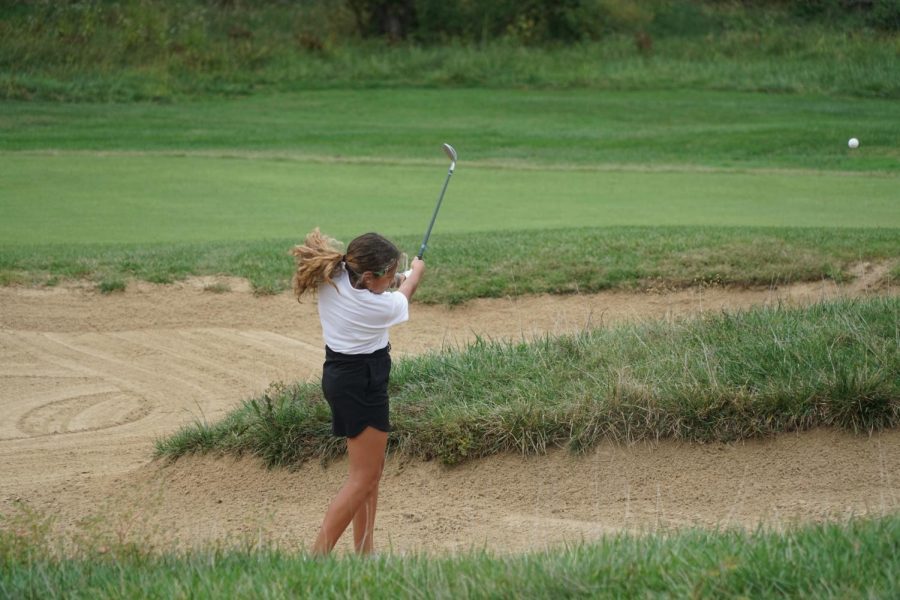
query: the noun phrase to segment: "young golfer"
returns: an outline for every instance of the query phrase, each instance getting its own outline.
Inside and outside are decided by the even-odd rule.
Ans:
[[[306,237],[304,244],[296,246],[292,251],[297,263],[293,287],[298,300],[309,290],[317,291],[319,315],[326,347],[321,386],[332,413],[332,430],[335,436],[346,437],[350,464],[348,477],[329,506],[311,552],[318,554],[329,553],[352,520],[355,551],[364,554],[373,552],[373,533],[379,486],[390,428],[388,386],[391,363],[388,331],[391,326],[407,321],[409,303],[425,270],[425,261],[414,259],[408,276],[396,273],[402,255],[393,243],[374,232],[356,237],[348,246],[344,255],[338,248],[338,242],[323,235],[317,228]]]

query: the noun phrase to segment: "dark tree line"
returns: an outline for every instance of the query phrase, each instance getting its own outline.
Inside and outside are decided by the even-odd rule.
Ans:
[[[611,31],[633,32],[655,27],[671,33],[689,33],[716,27],[714,12],[704,11],[704,5],[726,4],[734,0],[651,0],[643,2],[614,0],[344,0],[352,11],[359,34],[365,37],[385,37],[392,40],[440,41],[446,39],[475,40],[510,35],[524,41],[547,42],[569,42],[597,38]],[[780,8],[799,19],[818,19],[838,22],[849,18],[861,23],[890,31],[900,31],[900,0],[744,0],[743,5],[748,9]]]

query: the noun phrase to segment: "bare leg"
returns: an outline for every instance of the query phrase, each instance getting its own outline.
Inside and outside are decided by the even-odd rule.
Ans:
[[[371,519],[367,519],[368,523],[374,524],[374,512],[378,485],[383,467],[388,434],[368,426],[364,431],[354,438],[348,439],[349,469],[348,478],[328,507],[323,523],[312,549],[313,554],[326,554],[331,551],[356,514],[362,510],[363,514],[371,514]],[[372,506],[369,513],[363,508],[373,494],[375,499],[371,501]],[[368,528],[364,524],[361,537],[365,537]],[[371,544],[371,534],[369,540]]]
[[[379,489],[377,485],[369,495],[353,517],[354,546],[356,551],[361,554],[369,554],[373,552],[374,548],[374,525]],[[384,463],[382,459],[382,472]]]

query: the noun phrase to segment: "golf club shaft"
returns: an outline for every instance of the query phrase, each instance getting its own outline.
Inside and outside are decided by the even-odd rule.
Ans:
[[[432,217],[424,237],[420,248],[417,254],[417,258],[422,259],[435,221],[451,176],[453,173],[453,165],[448,171],[448,172],[439,197]]]

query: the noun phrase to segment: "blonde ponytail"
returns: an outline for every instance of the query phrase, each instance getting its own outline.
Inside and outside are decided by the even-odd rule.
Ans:
[[[295,258],[297,266],[292,279],[292,286],[298,301],[309,290],[315,291],[319,285],[326,282],[335,287],[333,276],[340,270],[344,255],[340,249],[342,243],[321,233],[318,227],[307,235],[303,244],[295,246],[290,252]]]

